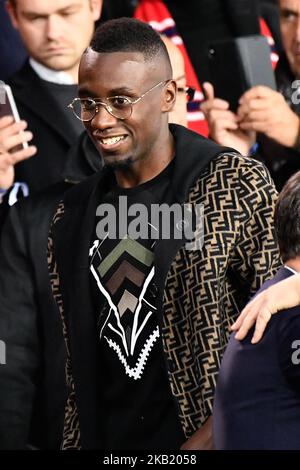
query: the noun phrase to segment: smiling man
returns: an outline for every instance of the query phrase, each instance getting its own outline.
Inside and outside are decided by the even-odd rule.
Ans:
[[[276,191],[263,165],[211,142],[179,125],[168,125],[168,117],[176,98],[176,85],[164,43],[150,26],[133,19],[124,18],[104,23],[98,28],[88,49],[82,57],[79,76],[79,97],[70,104],[77,118],[83,121],[104,162],[104,170],[69,191],[58,206],[49,238],[48,260],[53,292],[59,306],[68,353],[66,378],[69,392],[62,449],[211,449],[211,406],[219,362],[225,346],[229,324],[252,293],[278,266],[278,253],[274,238],[272,219]],[[110,229],[101,237],[96,229],[106,206],[118,211],[120,198],[127,198],[128,222],[142,210],[149,214],[154,204],[187,206],[192,213],[196,205],[203,207],[204,244],[193,250],[184,236],[154,237],[153,230],[159,231],[159,221],[144,220],[148,235],[138,238],[116,236]],[[185,225],[186,220],[180,220],[177,228]]]

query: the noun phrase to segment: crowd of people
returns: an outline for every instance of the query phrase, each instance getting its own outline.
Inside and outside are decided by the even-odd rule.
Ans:
[[[6,11],[15,30],[25,49],[10,78],[5,65],[0,76],[11,87],[21,120],[17,123],[12,116],[0,117],[0,350],[0,449],[204,450],[215,449],[299,449],[299,362],[297,357],[300,293],[300,232],[300,160],[298,80],[300,73],[300,0],[261,2],[254,0],[211,0],[191,1],[188,9],[181,1],[6,0]],[[236,111],[215,93],[207,56],[213,42],[264,35],[268,43],[278,90],[258,84],[241,94]]]

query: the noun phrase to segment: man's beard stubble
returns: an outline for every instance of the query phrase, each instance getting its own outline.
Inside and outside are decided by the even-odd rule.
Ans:
[[[129,170],[132,166],[133,162],[132,157],[129,157],[124,160],[120,161],[109,161],[109,159],[105,160],[107,161],[104,160],[104,166],[111,169],[115,171],[123,171],[125,172]]]

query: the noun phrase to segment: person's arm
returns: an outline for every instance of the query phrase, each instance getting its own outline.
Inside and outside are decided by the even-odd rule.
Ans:
[[[248,155],[251,147],[252,147],[255,141],[255,133],[251,131],[244,131],[239,128],[237,115],[230,111],[228,102],[219,98],[215,98],[214,93],[214,89],[211,83],[207,82],[202,85],[207,99],[201,104],[201,109],[204,114],[209,126],[209,136],[217,143],[221,145],[231,147],[237,150],[244,155]]]
[[[290,308],[300,304],[300,274],[292,276],[270,287],[256,296],[242,311],[237,320],[232,326],[232,330],[236,332],[235,338],[239,340],[243,340],[251,328],[255,323],[255,330],[251,341],[253,344],[258,342],[262,337],[265,329],[272,315],[284,309]]]
[[[262,163],[251,160],[251,164],[246,164],[240,173],[239,179],[236,190],[236,196],[239,202],[239,236],[236,241],[234,249],[230,256],[230,264],[227,276],[231,276],[240,294],[239,302],[241,306],[246,304],[262,285],[267,280],[274,276],[281,264],[278,245],[276,239],[274,225],[274,211],[277,198],[277,192],[273,182],[268,171]]]
[[[213,450],[213,443],[212,420],[212,416],[210,416],[202,426],[181,446],[180,450]]]
[[[253,295],[268,277],[272,277],[275,273],[280,264],[279,251],[275,239],[275,233],[273,223],[273,214],[277,197],[277,192],[266,168],[259,162],[249,164],[245,163],[241,169],[236,181],[236,196],[240,206],[237,218],[239,222],[237,242],[231,255],[227,273],[235,283],[236,297],[240,292],[245,301]],[[213,443],[211,426],[212,416],[182,446],[182,450],[212,449]]]
[[[36,381],[40,364],[42,359],[39,345],[37,321],[37,308],[36,304],[32,270],[28,259],[25,238],[17,207],[12,207],[9,213],[3,229],[0,248],[0,339],[5,346],[5,359],[0,366],[0,449],[24,449],[28,442],[33,403],[36,390]]]

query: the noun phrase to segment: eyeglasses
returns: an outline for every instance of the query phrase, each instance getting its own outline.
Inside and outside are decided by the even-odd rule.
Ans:
[[[177,87],[177,92],[180,93],[186,93],[188,101],[189,102],[191,102],[194,98],[196,90],[194,88],[186,86],[187,87]]]
[[[161,81],[142,94],[141,96],[134,100],[126,96],[114,96],[101,99],[85,98],[75,98],[68,106],[73,112],[77,118],[84,122],[91,121],[99,111],[99,105],[104,106],[107,112],[118,119],[124,120],[131,117],[133,105],[137,103],[149,93],[158,87],[167,83],[170,79],[169,80]]]

